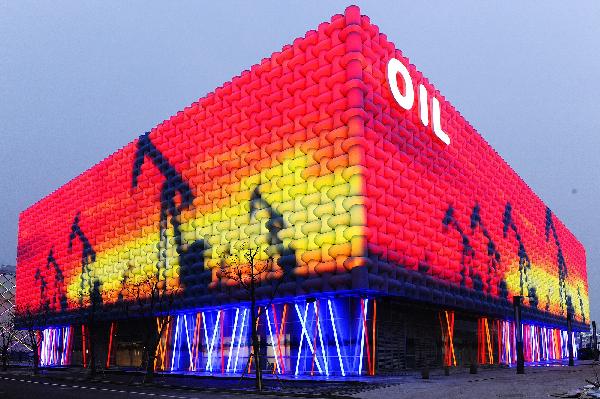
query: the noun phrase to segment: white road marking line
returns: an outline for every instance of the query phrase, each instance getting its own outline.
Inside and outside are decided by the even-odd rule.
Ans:
[[[188,397],[171,395],[165,394],[157,394],[149,392],[142,392],[121,390],[104,388],[98,388],[89,386],[71,385],[29,380],[12,378],[4,377],[0,377],[4,380],[15,381],[26,383],[39,384],[55,386],[59,386],[63,388],[68,388],[96,390],[106,391],[134,395],[156,396],[161,397],[175,399],[188,399]],[[107,383],[111,383],[108,380]]]

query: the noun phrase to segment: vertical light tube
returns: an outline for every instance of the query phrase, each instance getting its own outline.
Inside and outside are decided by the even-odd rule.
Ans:
[[[204,328],[205,342],[207,353],[207,357],[208,355],[210,342],[208,338],[208,326],[206,317],[204,312],[201,312],[202,316],[202,319],[204,323]],[[209,371],[208,366],[209,368],[208,363],[205,367],[205,371]]]
[[[279,363],[278,356],[277,347],[274,341],[272,331],[271,322],[270,320],[268,306],[265,306],[266,318],[267,318],[269,334],[271,341],[271,345],[273,349],[277,370],[279,374],[281,373]]]
[[[327,355],[324,344],[323,340],[323,336],[320,324],[318,317],[317,316],[316,320],[318,332],[320,340],[321,347],[324,364],[326,377],[327,376],[329,376],[328,366]],[[314,308],[315,314],[319,311],[318,310],[317,301],[316,301],[312,303]]]
[[[368,309],[368,299],[360,298],[363,305],[361,311],[362,316],[361,329],[362,329],[361,336],[361,340],[360,353],[359,362],[358,375],[362,375],[362,365],[363,361],[364,345],[366,336],[366,332],[364,328],[367,317]]]
[[[65,327],[65,331],[64,352],[64,364],[62,365],[66,365],[69,363],[70,345],[70,339],[71,327],[69,327],[71,326]]]
[[[113,322],[115,321],[111,322],[111,325],[109,333],[109,340],[108,351],[107,355],[106,368],[109,368],[110,366],[110,361],[112,349],[112,345],[113,337],[115,322]]]
[[[40,355],[41,363],[43,366],[47,365],[47,350],[48,346],[47,329],[43,329],[45,330],[42,330],[42,340],[41,357]]]
[[[305,306],[304,319],[301,315],[297,304],[295,304],[297,313],[300,319],[301,324],[302,328],[302,332],[306,337],[307,343],[312,353],[314,354],[316,348],[313,348],[308,332],[306,328],[306,323],[308,308],[308,303],[306,303]],[[319,371],[319,373],[323,373],[320,363],[317,356],[317,358],[315,358],[315,362]],[[302,338],[299,351],[297,364],[296,371],[296,375],[298,375],[298,369],[301,349],[302,343]]]
[[[229,372],[233,353],[233,348],[235,340],[237,327],[239,312],[239,308],[236,308],[236,312],[234,320],[234,324],[233,331],[231,335],[229,352],[228,357],[226,372]]]
[[[285,366],[285,362],[283,352],[281,348],[281,339],[283,335],[285,328],[285,321],[287,308],[287,304],[284,304],[283,307],[281,322],[278,327],[277,315],[276,308],[274,304],[272,304],[272,308],[274,321],[275,332],[277,339],[277,345],[281,363],[281,373],[284,374],[286,373]]]
[[[45,366],[45,351],[46,343],[45,330],[42,330],[41,335],[43,336],[41,344],[40,355],[40,365]]]
[[[175,362],[175,356],[177,349],[177,345],[179,332],[180,316],[178,314],[175,322],[176,326],[175,332],[174,341],[172,349],[171,370],[172,371],[174,370]]]
[[[198,363],[200,344],[201,334],[202,314],[199,312],[197,312],[194,324],[193,341],[193,359],[190,363],[190,371],[197,371],[197,367]]]
[[[190,346],[189,329],[187,319],[187,314],[185,314],[183,315],[184,321],[185,331],[187,346],[188,347],[189,359],[190,365],[192,364],[193,358],[191,344]]]
[[[331,301],[332,300],[328,299],[328,305],[330,316],[332,327],[334,333],[334,337],[339,361],[340,368],[342,376],[345,376],[345,373],[339,343],[337,332],[336,325],[333,314]]]
[[[213,329],[213,333],[212,338],[208,352],[207,358],[207,364],[206,368],[212,372],[212,354],[217,333],[221,314],[221,310],[219,310],[218,309],[216,322]]]
[[[295,307],[296,311],[301,322],[302,331],[301,334],[301,339],[297,355],[297,362],[295,371],[295,375],[297,376],[299,372],[299,364],[301,356],[302,348],[304,337],[304,329],[305,331],[304,322],[298,306],[296,302]],[[307,306],[305,306],[305,318],[306,316],[307,310]]]
[[[237,367],[239,355],[240,348],[245,322],[247,312],[247,308],[244,308],[242,316],[242,322],[240,327],[240,331],[238,341],[236,352],[236,356],[234,366],[234,374],[237,370]]]

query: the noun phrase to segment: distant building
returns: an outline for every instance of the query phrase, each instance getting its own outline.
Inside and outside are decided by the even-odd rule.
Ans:
[[[15,308],[15,300],[16,278],[15,266],[7,265],[0,265],[0,328],[4,331],[16,337],[16,340],[10,348],[11,352],[21,352],[29,350],[25,345],[25,333],[22,331],[14,330],[11,326],[13,320]]]
[[[14,266],[4,265],[0,265],[0,324],[12,318],[15,304],[16,272]]]
[[[231,375],[258,367],[247,359],[250,352],[248,296],[224,271],[240,267],[240,277],[248,274],[243,248],[257,249],[257,262],[273,262],[257,292],[260,308],[258,325],[264,366],[284,375],[360,376],[427,366],[514,363],[516,359],[513,297],[523,297],[525,361],[534,362],[559,360],[568,355],[567,318],[572,319],[574,330],[588,330],[589,306],[585,250],[581,243],[487,142],[357,7],[349,7],[344,15],[338,15],[201,98],[24,211],[20,216],[17,273],[17,302],[20,318],[31,312],[44,316],[42,362],[47,365],[85,362],[87,340],[78,315],[90,311],[90,304],[101,304],[100,356],[107,366],[136,364],[139,360],[139,319],[152,300],[135,286],[145,281],[158,280],[163,294],[173,295],[173,306],[152,312],[150,322],[169,313],[170,319],[157,354],[156,369]]]

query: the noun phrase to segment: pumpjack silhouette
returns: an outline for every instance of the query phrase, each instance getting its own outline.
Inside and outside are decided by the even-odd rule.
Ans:
[[[557,250],[557,259],[559,283],[559,292],[561,300],[560,304],[561,306],[561,312],[564,312],[565,305],[567,305],[567,312],[572,311],[572,303],[570,297],[567,292],[566,281],[568,274],[567,265],[563,253],[561,245],[553,219],[553,214],[548,206],[546,210],[545,237],[547,243],[549,240],[551,231]]]
[[[471,244],[468,236],[460,225],[454,214],[455,211],[452,205],[449,205],[442,222],[445,231],[450,227],[454,228],[459,234],[461,238],[462,247],[461,260],[461,287],[465,287],[467,272],[473,283],[473,289],[483,293],[483,283],[480,275],[474,272],[472,264],[475,257],[475,251]],[[480,206],[476,203],[473,208],[470,218],[471,235],[478,227],[487,241],[487,251],[488,259],[487,288],[488,294],[492,294],[492,274],[497,272],[501,259],[501,255],[497,247],[485,225],[481,217]],[[498,296],[502,298],[506,299],[508,295],[506,280],[502,279],[498,283]],[[466,264],[469,260],[469,265]]]
[[[473,270],[471,266],[467,266],[467,260],[469,259],[472,261],[475,255],[474,249],[471,245],[468,237],[454,216],[454,209],[451,204],[448,208],[442,221],[443,225],[445,229],[452,227],[458,232],[461,238],[462,249],[461,256],[461,287],[466,287],[466,278],[468,273],[470,278],[473,278]]]
[[[508,235],[509,229],[513,231],[518,244],[519,267],[520,279],[520,295],[523,296],[524,292],[524,286],[527,285],[527,292],[531,306],[537,308],[538,303],[537,292],[536,288],[529,282],[528,272],[531,268],[531,262],[526,250],[523,240],[512,217],[512,205],[507,201],[505,208],[503,219],[503,235],[506,239]]]
[[[488,242],[487,247],[487,254],[489,259],[488,264],[487,283],[488,293],[491,293],[491,285],[492,273],[496,273],[501,260],[501,256],[489,232],[483,222],[480,213],[480,206],[476,203],[473,209],[470,219],[470,225],[472,233],[473,234],[478,226]]]
[[[578,296],[580,309],[582,317],[582,321],[585,325],[586,322],[586,318],[585,316],[583,300],[581,294],[580,287],[578,285],[577,289],[577,292]]]
[[[49,269],[51,265],[54,267],[54,272],[55,276],[54,285],[55,292],[53,296],[52,301],[54,307],[58,301],[61,311],[67,311],[67,299],[63,288],[64,284],[64,276],[60,267],[54,257],[53,253],[54,247],[52,247],[48,255],[47,260],[46,268]]]
[[[277,263],[283,272],[283,278],[287,279],[291,277],[293,271],[297,265],[295,252],[292,248],[285,246],[279,234],[285,227],[283,215],[274,209],[263,197],[258,185],[252,192],[250,200],[250,219],[256,216],[257,211],[264,209],[268,212],[269,217],[266,226],[268,232],[267,238],[269,245],[281,256],[277,259]]]
[[[35,277],[34,275],[35,280],[39,280],[40,282],[40,308],[44,310],[45,311],[49,311],[50,307],[49,299],[47,298],[46,293],[47,283],[44,277],[41,273],[39,266],[36,270]]]
[[[165,272],[168,266],[167,250],[168,246],[167,227],[169,220],[173,228],[176,250],[179,257],[180,277],[184,282],[187,278],[193,278],[199,276],[204,270],[204,252],[207,248],[205,241],[201,239],[197,240],[190,245],[184,245],[182,240],[181,225],[181,214],[183,210],[188,209],[193,205],[194,195],[189,185],[152,142],[148,132],[138,138],[132,176],[132,189],[137,188],[142,166],[147,157],[165,179],[161,189],[160,198],[161,207],[160,212],[160,236],[158,260],[156,278],[160,281],[165,279]],[[180,198],[180,202],[177,206],[176,199],[178,193]],[[163,291],[167,289],[165,284]]]
[[[81,273],[81,282],[80,286],[81,292],[79,300],[80,306],[83,306],[83,294],[87,284],[91,297],[92,283],[90,273],[90,266],[96,259],[96,253],[92,247],[88,239],[82,231],[79,225],[80,217],[80,213],[77,213],[72,224],[69,238],[68,249],[70,253],[72,250],[72,245],[75,238],[78,238],[82,244]]]

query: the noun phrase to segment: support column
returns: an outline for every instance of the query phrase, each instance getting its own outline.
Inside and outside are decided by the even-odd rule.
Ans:
[[[568,346],[569,366],[574,366],[573,350],[572,327],[572,322],[573,316],[571,311],[568,311],[567,314],[567,342]]]
[[[514,311],[515,331],[515,335],[517,358],[517,374],[524,374],[524,365],[523,342],[522,329],[521,316],[522,296],[514,296],[513,299]]]

